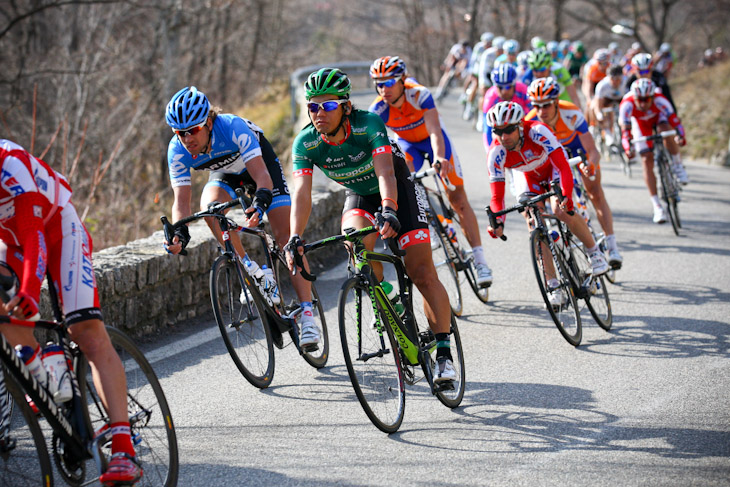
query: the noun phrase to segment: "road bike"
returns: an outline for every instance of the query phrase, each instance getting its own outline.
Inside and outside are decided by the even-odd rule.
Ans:
[[[525,194],[521,195],[518,204],[494,213],[488,205],[486,209],[492,227],[497,228],[497,217],[516,211],[528,213],[532,230],[530,236],[531,255],[534,269],[542,296],[552,319],[566,341],[575,346],[579,345],[582,339],[582,322],[581,313],[584,305],[588,308],[595,321],[605,330],[609,330],[612,324],[612,311],[608,292],[604,277],[593,275],[589,257],[583,245],[572,233],[565,224],[553,215],[545,213],[544,201],[554,196],[563,199],[558,179],[551,182],[551,189],[539,195]],[[564,297],[559,304],[553,305],[550,298],[553,292]],[[552,279],[557,280],[557,285],[549,284]],[[548,220],[553,224],[549,227]],[[506,240],[504,234],[501,239]]]
[[[0,334],[0,357],[2,365],[0,373],[0,486],[53,485],[55,480],[52,459],[58,476],[70,486],[90,485],[106,470],[111,454],[112,434],[109,417],[99,392],[93,383],[91,369],[79,347],[71,339],[60,309],[55,288],[51,285],[49,291],[55,320],[27,321],[8,316],[0,316],[0,323],[31,328],[62,348],[70,373],[73,396],[68,402],[56,403],[50,393],[38,383],[7,340]],[[179,466],[176,432],[168,404],[154,370],[130,338],[116,328],[106,327],[109,337],[124,366],[128,390],[127,399],[132,438],[136,452],[136,458],[144,472],[137,486],[177,486]],[[50,457],[39,421],[29,405],[28,399],[32,401],[52,432]],[[92,461],[95,473],[90,479],[87,465]],[[3,289],[9,289],[13,284],[3,282]]]
[[[205,217],[215,218],[219,224],[225,245],[212,265],[209,284],[211,300],[215,318],[220,330],[226,347],[240,373],[254,386],[262,389],[268,387],[273,379],[275,367],[274,346],[282,350],[285,346],[283,335],[288,333],[294,346],[307,363],[318,369],[325,366],[329,357],[329,343],[325,315],[316,288],[312,285],[312,302],[314,317],[321,331],[321,344],[310,347],[300,347],[299,334],[302,309],[295,295],[291,281],[283,278],[288,272],[285,255],[275,240],[264,228],[263,223],[256,228],[241,227],[232,219],[226,216],[227,210],[237,207],[246,208],[249,204],[243,191],[239,188],[235,199],[225,203],[214,203],[204,210],[170,224],[166,217],[161,217],[167,241],[171,241],[176,228]],[[231,232],[254,237],[260,241],[265,258],[265,264],[272,270],[280,295],[279,304],[275,303],[265,290],[260,289],[255,278],[249,274],[239,258],[231,242]]]
[[[668,130],[655,135],[644,136],[634,139],[635,144],[642,142],[649,141],[653,143],[653,150],[655,166],[658,174],[658,181],[660,182],[661,198],[664,202],[668,212],[674,233],[679,237],[679,230],[682,227],[678,209],[678,204],[681,200],[681,195],[682,187],[672,167],[671,159],[665,146],[662,139],[677,135],[676,130]]]
[[[454,381],[435,383],[433,376],[436,341],[425,317],[416,307],[423,298],[416,290],[406,272],[402,257],[405,253],[389,240],[392,255],[367,250],[362,241],[365,236],[377,231],[375,227],[370,226],[359,230],[346,229],[344,234],[323,239],[304,246],[305,253],[330,245],[345,243],[350,257],[348,267],[349,278],[343,284],[338,296],[338,312],[341,343],[349,376],[357,397],[367,416],[377,428],[386,433],[393,433],[401,427],[405,411],[405,384],[414,385],[425,378],[431,393],[449,408],[456,408],[462,401],[465,388],[465,371],[462,344],[455,318],[451,313],[451,353],[457,377]],[[371,263],[376,261],[391,264],[397,278],[400,302],[404,305],[404,312],[400,315],[383,290],[372,269]],[[308,273],[302,272],[305,278],[314,279]],[[417,371],[420,365],[422,374]]]
[[[430,230],[434,235],[432,239],[433,259],[441,281],[446,288],[449,295],[452,310],[456,316],[461,316],[463,312],[463,298],[461,290],[462,276],[466,279],[474,293],[481,302],[487,303],[489,298],[488,287],[480,287],[477,282],[477,276],[473,254],[465,235],[459,216],[451,205],[445,193],[444,186],[454,189],[447,181],[440,178],[435,167],[429,167],[411,175],[418,190],[425,193],[428,204],[427,210]]]

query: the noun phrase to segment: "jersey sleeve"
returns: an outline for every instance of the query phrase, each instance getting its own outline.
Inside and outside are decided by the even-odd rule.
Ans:
[[[172,187],[187,186],[191,186],[191,173],[190,168],[186,162],[189,157],[189,153],[187,151],[177,139],[177,136],[173,136],[168,146],[167,158],[168,160],[168,171]]]
[[[388,136],[386,127],[383,121],[376,115],[367,111],[367,139],[371,149],[372,153],[384,146],[390,147],[390,142]]]
[[[308,136],[309,131],[306,128],[300,132],[293,142],[292,151],[292,157],[293,175],[296,176],[308,174],[312,174],[314,165],[311,153],[316,150],[319,141],[308,141]]]
[[[631,100],[626,98],[620,103],[619,110],[619,122],[622,127],[629,126],[631,125],[631,120],[633,108],[633,104]]]
[[[487,158],[487,166],[491,193],[490,208],[496,212],[504,209],[505,181],[505,170],[504,166],[507,158],[507,153],[503,146],[493,142],[488,151]],[[504,222],[505,217],[499,217],[498,221]]]
[[[555,63],[552,73],[559,85],[563,88],[572,84],[572,78],[569,71],[565,67]]]
[[[231,120],[231,130],[230,130],[232,139],[238,147],[240,155],[244,163],[245,163],[254,158],[262,155],[262,151],[259,142],[258,138],[249,125],[244,120],[239,117],[233,117]]]

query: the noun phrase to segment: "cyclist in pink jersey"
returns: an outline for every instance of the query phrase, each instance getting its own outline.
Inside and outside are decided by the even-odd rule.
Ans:
[[[17,290],[8,303],[0,304],[0,314],[10,314],[21,319],[38,319],[41,284],[48,271],[50,283],[60,291],[60,297],[71,337],[80,347],[92,367],[95,384],[105,401],[111,422],[112,434],[112,458],[105,473],[99,479],[104,486],[131,485],[142,477],[142,470],[136,461],[127,411],[126,377],[122,364],[111,343],[103,322],[91,259],[93,242],[70,201],[72,191],[66,179],[43,161],[34,157],[17,144],[0,138],[0,268],[3,275],[15,276]],[[30,346],[34,353],[26,362],[32,361],[41,350],[31,328],[4,325],[0,325],[0,331],[12,345]]]
[[[482,108],[485,119],[488,111],[496,104],[503,101],[512,101],[518,103],[526,114],[532,107],[527,92],[527,86],[517,80],[517,73],[515,68],[510,64],[502,64],[493,69],[491,76],[493,84],[485,94]],[[492,129],[488,124],[484,124],[484,138],[485,148],[488,149],[492,141]]]
[[[487,115],[487,123],[492,127],[495,138],[490,147],[487,157],[487,165],[492,196],[490,206],[495,212],[504,209],[505,181],[505,169],[511,169],[514,176],[514,183],[518,194],[530,193],[537,194],[544,192],[544,184],[548,184],[554,179],[559,179],[564,200],[559,204],[557,198],[551,198],[552,209],[556,217],[567,223],[572,232],[585,246],[590,257],[593,274],[597,276],[606,273],[609,269],[609,265],[592,236],[586,222],[573,211],[573,177],[565,152],[555,136],[546,125],[538,121],[525,121],[522,107],[515,102],[501,102],[490,109]],[[499,217],[496,229],[488,225],[488,232],[494,239],[503,235],[504,217]],[[551,293],[551,303],[561,305],[568,298],[557,289]],[[549,281],[549,284],[557,286],[557,282]],[[525,217],[529,227],[529,217]]]

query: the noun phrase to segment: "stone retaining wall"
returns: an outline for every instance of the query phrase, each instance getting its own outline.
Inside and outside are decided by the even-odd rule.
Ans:
[[[209,293],[209,271],[218,251],[217,243],[203,221],[190,225],[191,240],[187,256],[176,256],[168,254],[162,248],[163,237],[162,230],[147,238],[134,241],[127,244],[102,250],[93,256],[96,279],[106,323],[121,329],[135,337],[158,332],[178,322],[206,315],[213,317]],[[310,242],[340,232],[340,216],[344,201],[344,191],[337,188],[313,192],[313,208],[304,238]],[[315,271],[321,268],[337,254],[345,255],[343,250],[331,248],[314,252],[308,256]],[[256,261],[261,262],[259,243],[252,240],[247,250]],[[47,294],[45,290],[41,305],[43,316],[50,316]]]

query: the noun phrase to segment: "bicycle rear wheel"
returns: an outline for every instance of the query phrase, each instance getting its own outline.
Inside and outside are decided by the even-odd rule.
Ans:
[[[162,388],[152,367],[142,353],[128,336],[116,328],[106,327],[112,343],[124,367],[127,384],[127,404],[133,441],[135,445],[136,457],[144,471],[144,476],[137,482],[138,487],[151,486],[161,486],[172,487],[177,485],[179,470],[178,445],[171,413]],[[85,360],[81,360],[77,366],[82,402],[87,405],[91,431],[98,433],[105,431],[109,427],[110,419],[92,379],[91,368]],[[111,454],[111,441],[100,446],[107,459]]]
[[[27,402],[24,394],[14,380],[6,375],[5,369],[0,367],[0,485],[26,487],[41,485],[46,486],[52,486],[54,482],[52,467],[44,436],[37,419]]]
[[[262,389],[268,387],[273,379],[275,363],[272,335],[265,317],[265,308],[255,292],[242,288],[238,266],[225,254],[218,257],[212,267],[210,277],[210,291],[213,310],[226,347],[238,370],[254,386]]]
[[[553,254],[549,249],[548,236],[539,229],[534,229],[530,237],[532,261],[542,296],[552,319],[563,337],[572,345],[578,346],[582,338],[582,326],[580,312],[572,285],[569,278],[568,264],[559,253]],[[550,301],[550,292],[562,292],[562,304],[553,306]],[[549,277],[545,267],[552,270],[559,285],[555,288],[551,288],[548,283]]]
[[[344,358],[353,388],[364,411],[373,424],[383,432],[392,433],[398,430],[403,421],[405,410],[405,385],[398,347],[391,329],[380,312],[380,327],[376,325],[375,310],[370,293],[370,288],[358,275],[346,281],[340,291],[338,302],[339,326]]]
[[[312,283],[311,290],[312,294],[311,298],[313,307],[314,319],[320,329],[320,335],[321,339],[318,350],[309,352],[305,352],[301,355],[307,363],[318,369],[325,366],[329,357],[329,344],[328,331],[324,311],[314,283]],[[280,254],[275,260],[276,267],[275,272],[281,298],[281,303],[276,309],[281,313],[287,314],[299,308],[299,302],[292,284],[292,277],[287,265],[282,256]]]
[[[439,279],[447,290],[452,311],[457,316],[461,316],[463,312],[463,300],[458,273],[455,264],[454,259],[457,254],[452,243],[443,232],[443,227],[439,224],[439,228],[430,228],[439,243],[439,247],[433,251],[433,260]],[[455,257],[450,257],[450,254]]]

